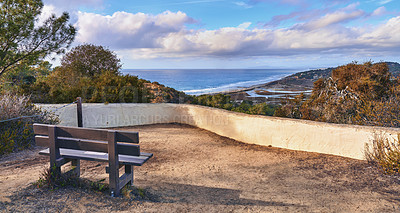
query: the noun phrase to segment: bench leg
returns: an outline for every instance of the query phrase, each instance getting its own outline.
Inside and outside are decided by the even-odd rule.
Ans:
[[[130,185],[133,185],[134,181],[133,176],[134,178],[134,167],[131,165],[125,165],[125,172],[129,177],[130,181],[129,180],[128,184],[130,183]]]
[[[119,185],[120,181],[119,176],[119,163],[117,147],[116,132],[117,131],[108,131],[108,136],[107,134],[108,140],[108,150],[109,170],[109,183],[111,196],[119,197],[120,193],[120,189]]]
[[[61,174],[61,162],[57,162],[63,160],[60,156],[60,152],[58,144],[56,139],[57,137],[57,133],[56,129],[58,129],[54,126],[49,126],[48,129],[49,136],[49,140],[50,162],[50,169],[53,175],[58,176]]]
[[[118,197],[120,193],[119,180],[119,168],[118,166],[114,164],[113,166],[111,162],[110,161],[109,170],[109,183],[111,196],[113,196]]]
[[[80,177],[80,160],[78,159],[72,159],[71,162],[72,170],[74,174],[75,175],[77,176],[75,177]]]

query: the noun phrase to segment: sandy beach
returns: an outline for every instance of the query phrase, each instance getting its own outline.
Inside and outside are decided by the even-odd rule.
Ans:
[[[64,188],[56,190],[39,189],[31,185],[38,179],[40,174],[48,165],[48,158],[37,154],[40,148],[4,156],[0,160],[0,211],[5,212],[400,212],[400,182],[398,178],[380,174],[378,170],[362,161],[342,157],[245,144],[204,130],[185,125],[173,124],[154,125],[123,128],[125,130],[140,131],[141,151],[154,153],[154,158],[141,167],[135,167],[135,185],[145,190],[147,195],[144,199],[138,200],[127,198],[112,198],[108,194],[85,189],[71,188]],[[82,177],[92,180],[99,180],[107,177],[103,163],[82,161]]]

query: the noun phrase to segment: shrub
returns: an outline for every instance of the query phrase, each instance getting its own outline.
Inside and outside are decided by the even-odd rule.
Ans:
[[[360,125],[379,126],[400,128],[400,108],[399,110],[400,102],[400,94],[394,94],[388,98],[378,101],[372,101],[363,103],[362,107],[359,108],[358,113],[356,117],[354,117],[354,123]]]
[[[392,127],[400,127],[400,111],[398,107],[400,103],[400,78],[396,79],[393,78],[386,63],[374,63],[368,62],[363,64],[351,63],[337,68],[332,71],[332,76],[325,79],[320,79],[314,82],[314,87],[311,96],[304,101],[299,98],[286,100],[275,112],[275,116],[306,119],[323,122],[351,124]]]
[[[390,80],[391,76],[388,65],[385,63],[377,63],[367,62],[363,64],[358,64],[354,62],[337,68],[332,71],[332,76],[333,80],[337,82],[337,90],[343,90],[347,88],[352,92],[356,94],[365,99],[377,99],[379,100],[383,97],[387,97],[389,91],[388,88],[390,88],[392,84]]]
[[[361,100],[358,95],[352,92],[350,88],[346,87],[343,89],[338,86],[338,81],[331,78],[321,79],[315,82],[313,91],[310,98],[300,105],[300,118],[305,119],[325,122],[338,123],[343,123],[352,124],[354,118],[357,114],[358,110],[361,106]]]
[[[51,190],[66,187],[77,187],[85,189],[88,189],[101,192],[107,191],[109,187],[108,184],[103,183],[106,179],[102,179],[97,181],[91,181],[86,179],[82,179],[77,176],[73,173],[68,173],[70,172],[58,174],[55,167],[50,168],[46,168],[41,174],[39,178],[33,185],[39,188],[47,188]]]
[[[34,144],[34,137],[33,128],[32,124],[36,122],[39,123],[47,123],[52,124],[57,122],[57,119],[51,113],[42,111],[34,105],[29,101],[29,97],[23,96],[12,95],[9,93],[0,96],[0,122],[0,145],[0,155],[24,149],[29,147]],[[24,118],[13,120],[9,120],[17,117],[22,117]]]
[[[372,164],[378,166],[385,174],[394,175],[399,175],[400,169],[400,134],[398,134],[397,138],[390,139],[386,137],[382,134],[375,134],[372,143],[372,148],[367,143],[365,152],[367,161]]]
[[[283,117],[294,118],[298,119],[302,117],[301,111],[300,110],[302,105],[305,98],[305,96],[302,92],[301,94],[297,95],[294,97],[286,96],[286,99],[284,99],[279,107],[275,110],[274,109],[273,115],[279,117]]]

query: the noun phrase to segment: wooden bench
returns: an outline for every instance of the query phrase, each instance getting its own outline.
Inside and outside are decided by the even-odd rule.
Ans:
[[[121,189],[128,184],[133,184],[133,166],[140,166],[153,156],[153,154],[140,152],[139,141],[139,137],[137,132],[131,132],[111,130],[60,126],[40,124],[33,124],[36,144],[40,146],[49,147],[48,149],[42,150],[39,154],[50,156],[50,168],[55,168],[56,172],[61,174],[61,166],[71,161],[72,168],[71,172],[75,173],[79,178],[80,172],[80,160],[103,161],[109,164],[105,171],[109,174],[109,178],[110,192],[112,196],[119,196]],[[119,177],[119,168],[125,165],[125,173]]]

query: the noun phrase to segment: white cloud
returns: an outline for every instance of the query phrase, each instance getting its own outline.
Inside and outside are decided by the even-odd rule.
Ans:
[[[394,0],[370,0],[367,2],[376,2],[378,4],[383,5],[391,2]]]
[[[44,5],[42,9],[41,13],[37,21],[37,22],[41,24],[42,23],[46,20],[53,14],[59,15],[63,13],[61,11],[57,11],[57,9],[52,5]]]
[[[40,15],[39,22],[40,23],[47,19],[51,14],[54,14],[58,16],[62,15],[63,12],[68,12],[70,17],[70,23],[74,23],[78,21],[78,19],[77,14],[80,7],[89,7],[93,9],[99,10],[104,9],[104,4],[103,0],[70,0],[66,1],[56,0],[43,0],[44,5],[42,10],[42,14]]]
[[[388,21],[388,22],[378,27],[374,30],[370,32],[366,33],[361,36],[360,35],[360,39],[363,43],[367,43],[375,47],[386,49],[388,48],[396,51],[397,52],[400,46],[400,16],[392,18]]]
[[[238,6],[243,7],[249,9],[247,8],[252,8],[253,6],[244,2],[240,1],[242,2],[235,2],[234,4]]]
[[[383,6],[380,7],[376,9],[372,12],[371,16],[379,16],[387,13],[387,11],[385,7]]]
[[[386,4],[391,2],[394,0],[382,0],[378,2],[383,5],[384,4]]]
[[[188,29],[186,25],[196,22],[183,12],[173,12],[167,11],[157,15],[138,13],[117,12],[110,16],[106,16],[92,13],[79,13],[77,22],[78,32],[77,41],[83,43],[92,43],[106,46],[127,57],[138,59],[185,57],[217,57],[221,58],[234,57],[271,56],[285,56],[306,54],[339,54],[366,53],[371,54],[385,51],[400,52],[400,16],[390,19],[384,24],[374,27],[349,27],[342,24],[354,19],[365,17],[364,11],[347,8],[330,13],[316,19],[300,24],[296,24],[289,28],[273,29],[247,29],[252,23],[246,22],[236,27],[227,27],[214,30],[198,30]]]
[[[121,49],[126,48],[140,48],[144,47],[149,48],[153,48],[161,46],[157,40],[163,38],[169,34],[178,32],[184,29],[184,24],[194,22],[194,20],[190,18],[184,13],[180,12],[174,13],[168,11],[157,15],[152,15],[141,13],[134,14],[125,12],[116,12],[111,16],[107,16],[91,13],[78,12],[78,22],[75,24],[78,29],[77,41],[83,43],[96,43]]]
[[[244,29],[246,29],[253,23],[249,22],[245,22],[239,25],[238,26],[237,28]]]
[[[339,11],[328,14],[316,20],[312,21],[309,22],[301,26],[307,29],[313,29],[322,28],[335,24],[343,23],[362,17],[365,13],[360,10],[356,10],[358,11],[353,11],[349,13],[348,13],[344,11]]]

